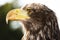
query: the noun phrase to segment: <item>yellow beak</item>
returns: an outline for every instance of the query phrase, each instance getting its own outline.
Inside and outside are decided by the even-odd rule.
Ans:
[[[12,10],[7,13],[6,19],[6,23],[8,23],[8,20],[25,20],[30,18],[27,13],[29,13],[27,11],[20,9],[14,9]]]

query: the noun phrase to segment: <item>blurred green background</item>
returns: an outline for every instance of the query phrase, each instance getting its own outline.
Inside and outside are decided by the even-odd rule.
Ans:
[[[18,7],[18,5],[15,5],[15,2],[17,2],[17,0],[12,1],[14,2],[8,3],[3,4],[5,5],[0,6],[0,40],[21,40],[22,35],[23,35],[20,29],[16,28],[18,29],[14,28],[16,29],[11,28],[11,27],[10,23],[14,21],[10,21],[9,24],[6,24],[6,16],[7,12],[13,9],[18,8],[20,8],[20,6]],[[18,23],[17,20],[16,22]],[[14,26],[14,25],[13,24],[13,26]],[[17,26],[17,25],[16,24],[16,26]],[[20,25],[19,24],[19,26],[20,26]]]

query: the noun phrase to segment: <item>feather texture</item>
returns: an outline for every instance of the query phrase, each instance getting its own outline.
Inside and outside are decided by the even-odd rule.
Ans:
[[[31,4],[27,4],[23,9],[28,11],[28,14],[31,18],[24,23],[25,24],[25,28],[26,28],[28,32],[29,30],[29,33],[27,37],[26,36],[27,40],[59,40],[59,35],[58,37],[59,32],[58,21],[57,23],[57,18],[54,12],[46,6],[42,4],[39,4],[33,3]]]

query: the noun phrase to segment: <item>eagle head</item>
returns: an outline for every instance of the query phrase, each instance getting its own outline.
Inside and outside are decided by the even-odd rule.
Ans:
[[[19,9],[14,9],[8,12],[6,17],[6,21],[8,24],[8,20],[14,20],[21,21],[22,25],[22,27],[24,35],[23,34],[22,40],[58,40],[58,36],[59,32],[58,24],[56,16],[54,12],[46,6],[42,4],[36,3],[31,3],[33,4],[28,4],[24,7]]]

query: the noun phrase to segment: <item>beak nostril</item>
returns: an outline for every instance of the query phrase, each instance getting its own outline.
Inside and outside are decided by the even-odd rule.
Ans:
[[[16,15],[18,15],[17,13]]]

